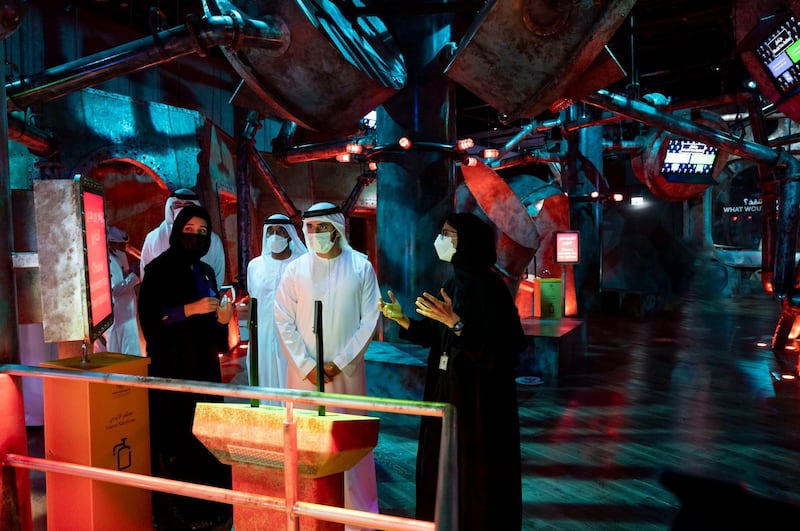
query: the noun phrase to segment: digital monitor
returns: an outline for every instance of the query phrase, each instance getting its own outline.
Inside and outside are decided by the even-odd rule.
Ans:
[[[778,20],[772,28],[756,46],[754,50],[755,55],[765,68],[782,97],[794,94],[800,85],[800,27],[796,18],[791,13]]]
[[[712,173],[719,150],[702,142],[680,138],[669,138],[661,169],[661,173],[667,181],[688,184],[714,184]]]
[[[104,195],[101,183],[79,176],[75,178],[80,183],[81,210],[83,225],[85,271],[86,277],[89,329],[90,341],[94,341],[104,333],[113,323],[113,310],[112,301],[104,203]]]

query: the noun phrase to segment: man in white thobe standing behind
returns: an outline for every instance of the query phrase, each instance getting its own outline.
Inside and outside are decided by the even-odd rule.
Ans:
[[[283,214],[274,214],[264,220],[261,255],[252,259],[247,266],[247,288],[253,305],[253,300],[257,300],[258,381],[249,383],[259,386],[282,389],[287,387],[287,358],[283,353],[274,315],[274,307],[276,292],[284,271],[289,264],[308,251],[299,236],[291,220]],[[261,404],[280,405],[279,401],[267,401],[262,400]],[[250,375],[250,354],[248,351],[247,362],[247,374]]]
[[[314,205],[304,213],[303,232],[310,251],[288,265],[278,286],[275,304],[275,318],[288,362],[287,388],[303,390],[317,390],[317,367],[316,338],[313,331],[315,301],[322,301],[322,318],[325,392],[361,395],[367,394],[364,356],[375,330],[379,316],[378,303],[380,296],[376,274],[367,257],[351,248],[345,237],[345,219],[340,208],[324,201]],[[379,512],[374,460],[371,452],[351,469],[345,472],[345,507],[375,513]],[[361,529],[347,525],[348,530]]]
[[[201,206],[198,195],[193,190],[182,188],[172,192],[165,203],[165,218],[159,225],[147,234],[141,250],[140,271],[140,279],[144,279],[145,266],[169,247],[169,240],[173,225],[175,219],[182,208],[190,204]],[[214,268],[217,286],[225,285],[225,260],[224,247],[220,237],[213,231],[211,235],[211,244],[208,252],[202,257],[202,261]]]

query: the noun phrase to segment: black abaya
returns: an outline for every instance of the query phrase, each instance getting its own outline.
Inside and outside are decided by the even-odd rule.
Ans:
[[[228,327],[218,322],[215,313],[183,317],[181,309],[186,304],[207,296],[218,296],[214,272],[207,264],[198,260],[191,260],[174,245],[147,265],[139,296],[139,318],[147,344],[151,376],[221,383],[221,372],[218,354],[227,351]],[[151,447],[153,474],[162,477],[226,488],[231,488],[230,467],[219,462],[192,433],[195,406],[197,402],[222,402],[219,396],[150,390]],[[154,493],[154,515],[163,528],[192,528],[224,520],[232,513],[229,505],[173,495]]]
[[[431,320],[412,320],[408,330],[401,330],[400,337],[430,347],[424,396],[425,401],[447,402],[455,405],[458,449],[458,529],[482,531],[497,529],[508,530],[520,529],[522,510],[520,444],[515,375],[519,352],[525,348],[526,342],[515,305],[508,289],[499,276],[490,269],[494,256],[475,259],[474,253],[478,251],[470,246],[469,223],[461,222],[458,227],[458,251],[453,258],[454,274],[444,285],[445,292],[452,298],[454,311],[465,325],[459,337],[444,325]],[[441,426],[440,418],[422,417],[417,464],[417,518],[433,521]],[[445,351],[448,355],[447,370],[440,369],[440,358]]]

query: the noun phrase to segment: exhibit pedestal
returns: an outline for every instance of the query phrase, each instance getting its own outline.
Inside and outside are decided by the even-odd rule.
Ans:
[[[46,378],[43,385],[45,458],[83,465],[146,475],[150,474],[149,418],[147,389],[116,385]],[[48,473],[46,479],[48,529],[58,531],[65,529],[135,531],[152,528],[151,491],[57,473]],[[41,367],[143,376],[147,375],[148,358],[112,353],[92,355],[87,363],[82,363],[80,357],[60,359],[41,363]]]
[[[284,423],[286,412],[285,408],[270,406],[251,407],[245,404],[198,403],[196,408],[193,433],[221,462],[231,465],[233,488],[237,491],[285,498],[284,465]],[[344,472],[354,466],[376,446],[379,428],[379,418],[328,412],[325,416],[319,416],[316,410],[294,409],[297,436],[298,500],[340,507],[344,505]],[[287,514],[275,509],[234,506],[234,529],[271,530],[286,528]],[[300,517],[300,530],[305,531],[340,531],[344,528],[342,524]]]

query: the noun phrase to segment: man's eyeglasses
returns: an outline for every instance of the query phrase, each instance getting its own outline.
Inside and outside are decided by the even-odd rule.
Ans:
[[[449,229],[444,228],[441,232],[441,235],[445,237],[456,238],[457,238],[458,234],[457,231],[456,231]]]

